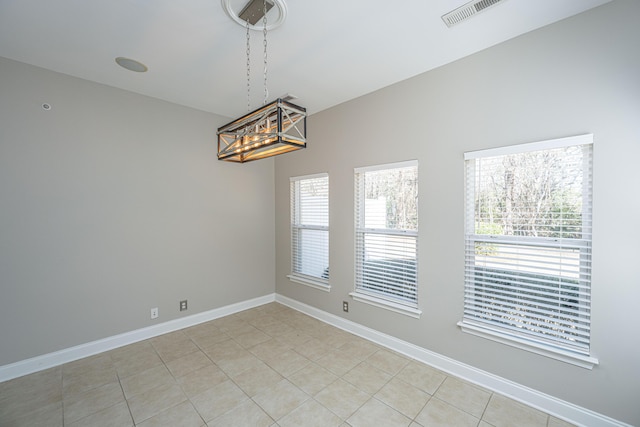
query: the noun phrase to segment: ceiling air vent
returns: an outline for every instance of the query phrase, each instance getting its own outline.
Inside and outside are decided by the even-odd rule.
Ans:
[[[497,4],[506,1],[504,0],[475,0],[464,5],[442,16],[443,20],[448,27],[452,27],[452,26],[468,19],[480,12],[485,10]]]

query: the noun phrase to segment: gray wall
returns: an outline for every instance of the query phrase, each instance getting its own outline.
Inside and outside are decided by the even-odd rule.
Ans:
[[[226,121],[221,117],[0,58],[0,366],[13,362],[191,314],[274,293],[274,162],[270,160],[243,165],[217,162],[215,129]],[[177,301],[188,298],[189,310],[180,314]],[[159,307],[160,318],[151,322],[150,307]],[[44,101],[54,106],[49,112],[40,107]]]
[[[317,114],[308,119],[309,149],[276,159],[276,290],[281,294],[543,392],[634,425],[640,425],[640,351],[638,302],[640,298],[640,277],[638,272],[640,200],[638,196],[640,145],[640,25],[640,1],[617,0],[599,8],[520,37],[435,70]],[[463,204],[464,186],[463,153],[467,151],[583,134],[594,133],[594,227],[593,238],[592,353],[601,363],[591,371],[463,333],[456,324],[462,317],[464,233]],[[354,279],[353,168],[410,159],[419,160],[419,303],[424,315],[418,320],[350,300]],[[288,281],[290,250],[288,177],[328,171],[330,182],[330,294]],[[352,301],[349,314],[341,312],[342,300]],[[381,57],[380,68],[400,65],[385,63]]]

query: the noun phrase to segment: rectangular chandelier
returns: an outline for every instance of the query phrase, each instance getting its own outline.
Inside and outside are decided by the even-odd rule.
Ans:
[[[217,132],[218,138],[218,159],[221,160],[242,163],[265,158],[301,149],[306,148],[306,109],[279,98],[278,99],[254,111],[219,128]]]

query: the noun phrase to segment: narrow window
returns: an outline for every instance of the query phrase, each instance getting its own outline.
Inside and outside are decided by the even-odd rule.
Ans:
[[[416,317],[420,314],[418,307],[417,275],[418,209],[418,167],[417,160],[400,163],[355,169],[355,225],[356,231],[355,292],[350,294],[356,299]]]
[[[590,342],[591,235],[592,135],[581,136],[475,152],[465,154],[466,169],[465,286],[463,319],[460,325],[465,330],[553,357],[552,353],[572,354],[589,364],[595,360],[589,357]]]
[[[290,178],[291,229],[291,273],[288,277],[293,281],[329,291],[329,182],[327,173],[318,175]]]

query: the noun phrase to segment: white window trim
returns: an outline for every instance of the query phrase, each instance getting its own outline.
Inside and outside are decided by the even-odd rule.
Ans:
[[[354,168],[354,174],[374,171],[390,169],[403,168],[418,166],[418,160],[410,160],[406,161],[398,162],[376,165]]]
[[[290,281],[330,293],[331,287],[328,279],[319,278],[312,276],[291,272],[287,277]],[[305,180],[320,178],[328,178],[329,174],[325,172],[319,173],[293,177],[289,178],[290,183]],[[310,229],[325,230],[329,233],[329,226],[314,226],[312,227],[308,226],[306,227],[296,227],[300,229]],[[290,229],[292,228],[290,224]]]
[[[599,364],[599,360],[591,355],[582,354],[561,348],[536,342],[515,334],[510,334],[501,329],[495,328],[483,323],[477,323],[464,318],[457,323],[463,332],[514,347],[587,369]],[[464,153],[464,161],[485,157],[499,156],[579,145],[593,144],[593,133],[543,141],[475,151]]]
[[[599,360],[595,357],[583,355],[558,348],[554,348],[526,340],[519,336],[507,334],[502,331],[495,330],[486,325],[477,325],[467,320],[461,320],[457,324],[463,332],[486,339],[520,349],[561,361],[577,366],[591,370],[594,366],[599,364]]]
[[[593,134],[583,134],[585,135],[580,135],[563,138],[508,146],[467,152],[464,153],[464,160],[476,159],[478,158],[499,156],[551,149],[578,145],[593,144]]]
[[[331,287],[327,279],[319,279],[314,277],[295,274],[293,273],[287,276],[288,279],[293,282],[307,286],[327,292],[330,292]]]
[[[355,290],[349,294],[354,300],[360,302],[401,314],[418,319],[421,317],[422,312],[419,308],[401,304],[399,303],[374,296],[359,290]]]
[[[422,312],[419,308],[418,303],[407,305],[394,301],[373,295],[357,288],[349,294],[355,301],[360,302],[418,319],[421,317]],[[354,168],[354,175],[356,174],[382,170],[412,167],[419,167],[418,160],[404,161]],[[402,230],[373,229],[369,228],[358,228],[356,223],[354,238],[357,240],[357,236],[359,232],[397,235],[411,235],[418,238],[418,232]],[[354,266],[356,265],[356,261],[354,257]],[[356,240],[353,245],[357,245]]]

